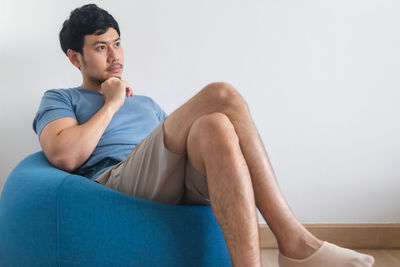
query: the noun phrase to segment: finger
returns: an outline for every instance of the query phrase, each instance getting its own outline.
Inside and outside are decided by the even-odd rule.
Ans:
[[[124,89],[126,90],[126,97],[129,97],[130,93],[129,89],[128,88]]]
[[[127,88],[128,97],[134,96],[133,95],[133,90],[130,86],[128,87]]]
[[[120,80],[123,82],[124,82],[124,84],[126,88],[126,93],[127,97],[133,96],[133,90],[131,86],[124,80]]]
[[[133,96],[133,91],[132,87],[128,84],[127,85],[128,87],[127,88],[129,91],[129,96]]]
[[[127,82],[125,80],[121,80],[121,81],[123,84],[125,88],[126,97],[129,97],[129,88]]]

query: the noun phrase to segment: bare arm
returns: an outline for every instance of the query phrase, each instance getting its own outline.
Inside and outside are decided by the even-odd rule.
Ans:
[[[83,164],[89,158],[99,141],[105,130],[111,121],[113,116],[123,104],[126,95],[132,96],[132,90],[128,84],[116,78],[111,78],[103,83],[102,87],[105,99],[105,103],[103,107],[84,124],[79,125],[75,119],[66,117],[58,119],[46,125],[43,129],[40,135],[40,143],[47,158],[55,167],[71,172]]]

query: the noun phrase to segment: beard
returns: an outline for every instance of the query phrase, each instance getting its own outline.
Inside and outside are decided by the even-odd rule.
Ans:
[[[104,78],[105,77],[101,77],[90,75],[88,75],[86,76],[90,83],[100,85],[105,81],[110,78],[112,77],[116,77],[120,79],[121,79],[121,75],[117,74],[113,74],[108,77]],[[88,65],[84,57],[82,57],[82,62],[84,67],[87,68]],[[117,65],[121,67],[122,69],[123,65],[119,63],[115,63],[117,64],[114,64],[105,70],[108,71],[108,69],[110,69],[115,65]]]
[[[112,77],[115,77],[121,79],[121,76],[119,75],[112,75],[109,77],[105,78],[101,77],[101,78],[93,76],[87,76],[87,79],[93,84],[101,85],[103,82]]]
[[[100,78],[92,76],[87,76],[87,79],[91,82],[89,83],[100,85],[107,79],[101,78]]]

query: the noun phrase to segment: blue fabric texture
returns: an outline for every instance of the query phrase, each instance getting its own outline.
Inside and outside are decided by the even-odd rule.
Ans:
[[[27,157],[14,168],[7,180],[0,199],[0,266],[121,266],[232,266],[230,258],[223,235],[210,206],[188,205],[170,205],[146,200],[127,195],[91,181],[81,176],[69,173],[53,167],[46,159],[43,152],[39,151]]]
[[[110,167],[126,159],[134,147],[138,144],[161,122],[168,116],[165,112],[151,97],[140,95],[135,95],[132,97],[126,97],[123,105],[114,115],[110,123],[106,129],[90,157],[77,169],[73,173],[95,180],[98,176],[104,172]],[[43,128],[49,123],[57,119],[65,117],[70,117],[76,119],[79,125],[86,122],[104,106],[104,97],[102,93],[92,90],[76,87],[65,89],[52,89],[45,92],[42,98],[37,112],[33,121],[33,129],[39,137]]]

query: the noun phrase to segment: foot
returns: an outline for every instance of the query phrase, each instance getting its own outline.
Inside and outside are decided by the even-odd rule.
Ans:
[[[373,266],[375,260],[372,256],[356,252],[356,251],[340,247],[325,241],[325,242],[318,239],[306,230],[304,231],[303,237],[294,239],[290,242],[286,242],[290,246],[280,246],[280,250],[278,258],[279,264],[280,267],[316,267],[323,266],[327,267],[340,266],[368,267]]]
[[[294,259],[303,259],[313,254],[322,246],[323,242],[311,234],[308,230],[301,226],[301,229],[288,235],[285,242],[280,242],[279,246],[279,250],[281,254]]]

